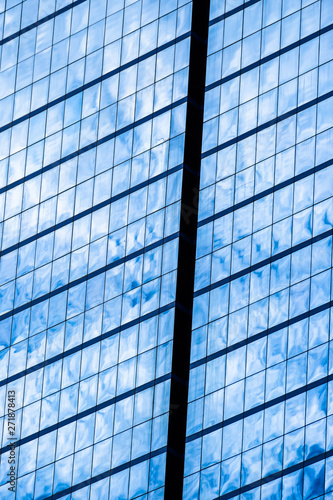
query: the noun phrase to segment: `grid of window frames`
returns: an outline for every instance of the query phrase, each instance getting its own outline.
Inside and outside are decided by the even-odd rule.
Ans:
[[[0,5],[1,60],[0,73],[0,303],[0,498],[14,498],[8,487],[8,442],[5,401],[8,390],[16,390],[17,468],[17,498],[62,498],[67,499],[136,498],[154,500],[163,499],[179,229],[192,4],[187,0],[24,0],[1,0]]]
[[[205,100],[193,321],[183,500],[205,499],[332,499],[333,495],[333,331],[331,310],[333,199],[333,7],[331,0],[211,0]]]

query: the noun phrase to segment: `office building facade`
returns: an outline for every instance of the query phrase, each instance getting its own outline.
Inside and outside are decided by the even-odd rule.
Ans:
[[[11,499],[207,499],[331,498],[333,490],[333,432],[331,320],[333,112],[333,7],[330,0],[213,0],[209,2],[180,0],[1,0],[0,11],[1,40],[0,93],[0,402],[1,406],[0,497]]]
[[[186,444],[184,499],[204,498],[237,499],[293,499],[332,498],[332,336],[331,315],[332,177],[332,41],[333,3],[325,1],[277,1],[247,2],[231,13],[227,3],[211,1],[209,29],[199,204],[193,322]]]

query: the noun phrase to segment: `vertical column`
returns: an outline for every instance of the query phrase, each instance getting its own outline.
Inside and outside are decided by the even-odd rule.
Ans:
[[[181,208],[180,235],[179,248],[174,335],[168,437],[168,444],[166,466],[165,499],[182,499],[186,425],[191,333],[196,247],[198,198],[199,189],[204,99],[209,15],[209,1],[193,0],[192,23],[187,111]]]

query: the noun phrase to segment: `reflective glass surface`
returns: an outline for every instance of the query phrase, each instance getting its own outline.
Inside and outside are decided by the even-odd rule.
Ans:
[[[332,358],[333,350],[331,316],[333,193],[333,122],[332,77],[333,9],[330,0],[267,0],[247,2],[231,0],[211,0],[199,202],[197,247],[183,499],[296,499],[331,498],[333,487],[332,457],[333,453]]]
[[[22,2],[0,1],[1,62],[0,71],[0,372],[1,433],[0,498],[14,498],[7,484],[9,444],[5,401],[9,390],[16,391],[17,473],[16,498],[112,498],[163,498],[164,488],[179,230],[191,22],[191,2],[180,0],[76,0],[26,0]]]
[[[60,498],[78,500],[120,499],[163,500],[165,492],[170,420],[178,408],[170,397],[175,378],[173,353],[180,352],[178,313],[181,307],[178,262],[184,262],[182,219],[187,208],[182,175],[190,171],[189,137],[201,124],[190,122],[195,62],[192,26],[192,0],[0,0],[0,497],[8,500]],[[200,173],[194,288],[183,303],[193,303],[184,472],[177,472],[183,479],[183,500],[333,499],[333,322],[332,307],[333,152],[333,0],[210,0]],[[8,460],[11,442],[8,433],[8,391],[16,391],[16,493],[8,490]]]

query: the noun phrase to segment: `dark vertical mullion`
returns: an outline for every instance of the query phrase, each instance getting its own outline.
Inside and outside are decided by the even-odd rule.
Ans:
[[[185,142],[181,211],[176,300],[171,384],[165,486],[165,499],[182,499],[184,464],[188,389],[191,339],[191,332],[195,266],[198,208],[203,117],[209,14],[209,0],[193,0],[192,21],[189,73],[187,114],[186,119]]]

